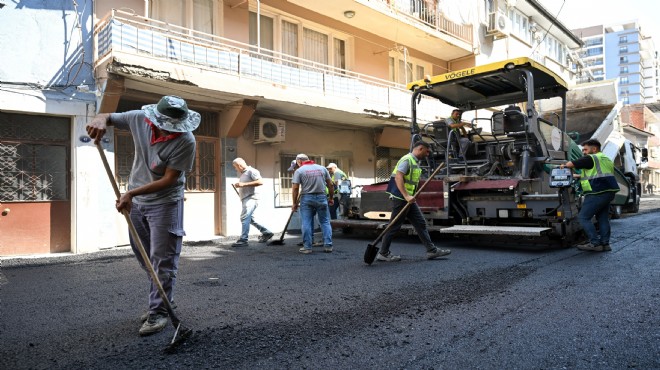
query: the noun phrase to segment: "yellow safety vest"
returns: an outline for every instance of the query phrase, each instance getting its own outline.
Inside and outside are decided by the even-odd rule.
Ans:
[[[414,195],[420,179],[422,171],[416,159],[412,153],[408,153],[399,160],[391,175],[386,192],[393,197],[404,200],[405,199],[398,189],[395,179],[398,167],[401,162],[405,160],[409,161],[410,167],[408,173],[404,175],[404,184],[406,192],[410,195]]]
[[[615,192],[619,191],[619,187],[615,177],[614,176],[614,165],[610,158],[601,152],[590,155],[594,161],[594,165],[592,168],[583,170],[584,171],[581,179],[580,184],[585,195],[590,194],[597,194],[607,192]]]

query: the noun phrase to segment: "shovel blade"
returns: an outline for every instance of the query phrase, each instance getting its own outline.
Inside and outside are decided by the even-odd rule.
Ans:
[[[374,261],[376,257],[379,250],[380,249],[373,244],[368,244],[364,254],[364,262],[369,265],[371,265]]]

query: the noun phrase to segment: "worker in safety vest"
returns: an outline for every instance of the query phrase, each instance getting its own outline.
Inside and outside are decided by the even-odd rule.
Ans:
[[[348,212],[348,206],[350,198],[350,181],[345,173],[337,167],[337,163],[329,163],[326,167],[330,174],[335,187],[334,188],[334,205],[330,207],[330,215],[331,219],[337,219],[338,216],[337,212],[341,204],[342,208],[342,216],[347,216]],[[347,184],[347,187],[342,185]]]
[[[578,219],[589,239],[586,243],[577,246],[579,250],[596,251],[611,251],[609,243],[611,230],[609,220],[609,206],[619,189],[614,173],[614,163],[601,151],[601,145],[599,141],[592,139],[582,144],[584,156],[577,160],[568,162],[560,167],[583,170],[580,182],[584,196]],[[595,216],[599,226],[598,233],[591,220]]]
[[[420,141],[413,144],[412,152],[405,155],[399,160],[396,167],[393,171],[387,189],[391,199],[392,209],[390,224],[409,202],[410,204],[406,214],[396,220],[387,233],[383,236],[381,249],[376,258],[379,261],[392,262],[401,261],[400,256],[392,255],[389,249],[394,236],[400,229],[406,217],[410,221],[427,252],[426,255],[427,259],[433,259],[450,254],[451,250],[438,248],[433,244],[428,231],[426,221],[418,205],[414,196],[417,189],[422,171],[419,165],[419,161],[427,157],[430,153],[430,148],[428,143]]]

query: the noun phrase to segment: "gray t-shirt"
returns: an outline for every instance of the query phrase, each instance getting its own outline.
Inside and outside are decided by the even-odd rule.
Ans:
[[[239,178],[239,182],[243,183],[244,182],[251,182],[262,178],[258,170],[250,166],[248,166],[241,174]],[[249,186],[247,187],[243,187],[239,188],[239,194],[241,199],[244,199],[248,197],[252,197],[252,199],[259,199],[258,197],[257,186]]]
[[[330,174],[326,168],[317,164],[305,164],[295,171],[292,181],[295,184],[300,184],[300,194],[325,193],[326,186],[326,179],[331,180]]]
[[[117,129],[130,130],[134,141],[135,153],[128,185],[129,190],[134,189],[162,178],[166,168],[182,171],[175,185],[169,188],[153,193],[135,196],[132,201],[138,204],[161,204],[176,201],[183,199],[185,186],[185,172],[191,171],[195,155],[196,144],[194,136],[191,132],[182,133],[179,137],[151,145],[152,129],[145,119],[145,115],[142,110],[135,110],[123,113],[114,113],[110,115],[110,121]]]

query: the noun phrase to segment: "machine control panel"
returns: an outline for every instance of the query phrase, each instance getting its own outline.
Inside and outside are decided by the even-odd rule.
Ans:
[[[557,188],[567,187],[571,186],[572,176],[572,171],[568,168],[555,168],[551,170],[550,183],[550,187]]]

